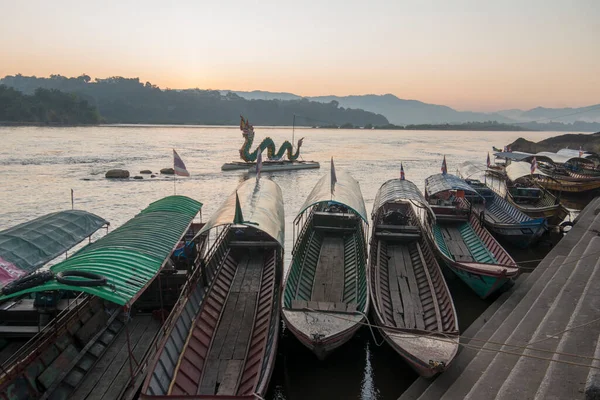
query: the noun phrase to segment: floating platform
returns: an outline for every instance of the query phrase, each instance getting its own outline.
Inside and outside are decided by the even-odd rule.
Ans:
[[[315,161],[265,161],[263,164],[262,171],[284,171],[289,170],[312,169],[316,169],[320,168],[320,164]],[[247,170],[250,172],[255,172],[256,162],[232,162],[223,164],[221,168],[223,171],[238,170]]]

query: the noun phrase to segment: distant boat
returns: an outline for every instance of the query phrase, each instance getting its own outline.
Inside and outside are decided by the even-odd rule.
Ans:
[[[383,184],[376,195],[372,215],[373,225],[370,245],[369,280],[373,314],[382,336],[421,376],[431,377],[447,368],[457,354],[459,326],[453,301],[429,241],[427,233],[412,205],[433,213],[419,189],[409,180],[392,179]]]
[[[365,231],[368,221],[363,198],[358,182],[349,174],[338,171],[334,194],[331,193],[332,179],[326,174],[317,183],[305,201],[294,221],[296,238],[292,254],[292,261],[289,267],[282,298],[283,317],[289,330],[321,360],[351,338],[365,320],[369,304],[366,270],[366,248]]]
[[[556,225],[560,224],[567,216],[570,212],[560,203],[560,199],[554,195],[549,191],[538,185],[531,174],[531,167],[529,163],[516,161],[510,164],[506,169],[506,180],[502,181],[506,195],[506,199],[521,211],[532,218],[546,218],[549,224]],[[499,194],[499,190],[492,185],[490,186]]]
[[[437,174],[427,178],[425,184],[425,195],[436,217],[428,219],[429,228],[433,237],[436,253],[452,271],[482,298],[486,298],[501,288],[506,283],[519,274],[519,269],[513,259],[486,229],[473,211],[469,202],[465,200],[465,192],[475,196],[477,192],[462,179],[456,176],[447,174]]]

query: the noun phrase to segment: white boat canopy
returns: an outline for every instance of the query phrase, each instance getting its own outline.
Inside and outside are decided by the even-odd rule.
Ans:
[[[466,179],[473,178],[473,176],[477,176],[482,175],[487,171],[487,167],[485,164],[471,161],[465,161],[459,165],[459,173],[462,178]]]
[[[462,190],[466,192],[473,193],[477,194],[477,191],[470,186],[467,182],[457,176],[449,174],[442,174],[440,173],[426,178],[425,183],[425,190],[428,196],[434,195],[441,192],[452,190]]]
[[[509,165],[505,169],[507,176],[509,180],[514,182],[519,179],[526,176],[531,176],[531,164],[527,162],[522,161],[518,162],[513,162]],[[544,176],[549,176],[539,169],[536,169],[533,175]]]
[[[580,157],[580,152],[579,150],[571,149],[565,149],[558,150],[557,154],[566,156],[575,157]],[[598,154],[591,152],[583,151],[583,153],[581,157],[587,159],[594,158],[598,158]]]
[[[339,170],[336,174],[337,181],[334,186],[334,194],[331,193],[331,178],[329,174],[325,175],[319,180],[306,199],[297,215],[299,216],[309,208],[314,205],[322,203],[334,203],[347,206],[360,216],[367,225],[368,219],[365,204],[359,184],[350,174]]]
[[[434,214],[430,206],[417,186],[412,181],[397,179],[391,179],[384,183],[377,192],[374,203],[372,216],[374,215],[378,209],[386,204],[407,200],[414,204],[416,201],[416,206],[420,208],[426,208],[434,217]]]
[[[530,153],[515,151],[513,152],[498,152],[493,155],[497,158],[509,160],[514,161],[519,161],[527,158],[533,155]]]
[[[237,224],[255,228],[264,232],[274,239],[283,247],[284,243],[285,220],[282,191],[276,182],[263,178],[259,180],[251,179],[241,183],[238,187],[222,204],[218,210],[214,213],[196,236],[197,237],[218,226]],[[242,221],[236,221],[236,211],[241,211]],[[235,206],[239,198],[239,209]]]

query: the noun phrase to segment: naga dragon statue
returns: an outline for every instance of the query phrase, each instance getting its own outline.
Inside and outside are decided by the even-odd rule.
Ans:
[[[294,162],[299,156],[304,137],[299,140],[295,153],[293,153],[293,146],[288,140],[284,141],[278,152],[275,152],[276,148],[273,140],[269,137],[265,138],[253,152],[249,152],[254,140],[255,133],[252,125],[249,124],[248,120],[241,116],[240,129],[245,140],[239,151],[241,159],[247,162],[252,162],[256,161],[259,151],[263,151],[267,148],[267,160],[279,160],[287,151],[287,159]]]

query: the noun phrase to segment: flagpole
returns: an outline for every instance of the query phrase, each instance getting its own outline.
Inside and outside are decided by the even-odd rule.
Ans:
[[[295,125],[295,114],[293,114],[293,122],[292,139],[292,153],[294,149],[294,141]]]

